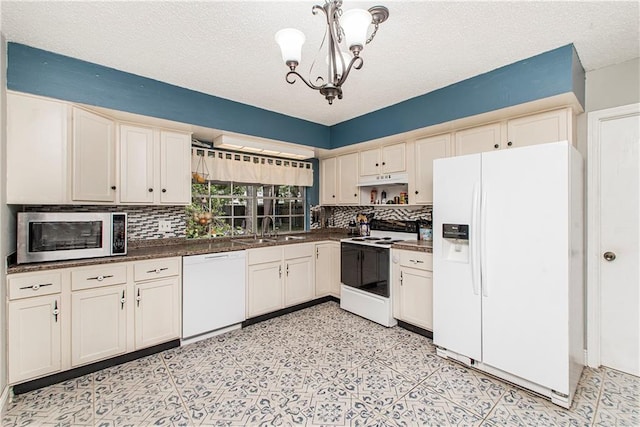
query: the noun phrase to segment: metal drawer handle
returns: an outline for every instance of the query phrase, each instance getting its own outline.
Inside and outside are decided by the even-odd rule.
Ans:
[[[156,269],[148,271],[146,272],[149,273],[154,273],[158,274],[163,271],[166,270],[168,270],[168,268],[156,268]]]
[[[31,286],[27,286],[19,288],[21,290],[32,289],[33,291],[37,291],[39,288],[54,285],[51,283],[47,283],[43,284],[35,284]]]
[[[424,261],[420,260],[416,260],[410,259],[410,262],[417,263],[424,263]]]
[[[58,321],[58,316],[59,314],[58,303],[56,299],[54,302],[54,309],[52,313],[54,315],[54,319],[57,324]]]
[[[111,278],[115,276],[112,275],[101,275],[94,277],[90,277],[85,280],[93,280],[102,281],[107,278]]]

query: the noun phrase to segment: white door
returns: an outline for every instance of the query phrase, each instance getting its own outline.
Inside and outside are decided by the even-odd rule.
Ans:
[[[331,282],[334,277],[333,273],[334,267],[332,264],[332,243],[323,243],[319,244],[316,244],[315,267],[315,297],[322,297],[327,295],[333,290],[333,283]]]
[[[406,170],[406,143],[393,144],[395,145],[386,146],[381,149],[382,155],[381,172],[385,173],[402,172]]]
[[[353,153],[340,156],[337,159],[337,202],[340,204],[359,204],[359,189],[357,185],[359,177],[358,158],[358,153]]]
[[[640,141],[640,103],[629,106],[589,113],[590,183],[589,195],[591,212],[590,223],[595,232],[590,238],[589,279],[590,300],[596,304],[599,288],[600,320],[595,315],[594,305],[590,304],[589,320],[595,324],[589,326],[589,352],[597,351],[597,327],[599,322],[600,359],[598,363],[596,355],[590,355],[590,364],[599,363],[640,377],[640,260],[639,243],[640,231],[638,222],[640,201],[639,147]]]
[[[403,320],[409,323],[429,330],[433,330],[432,313],[432,308],[433,304],[432,297],[432,272],[411,268],[401,267],[400,288],[399,302],[401,315]]]
[[[314,291],[315,281],[313,264],[313,257],[302,257],[298,258],[285,260],[284,275],[285,273],[285,306],[290,306],[308,301],[314,298]]]
[[[180,337],[181,302],[180,293],[181,284],[180,277],[173,277],[165,279],[157,280],[136,284],[135,331],[135,346],[136,350],[172,340]]]
[[[418,140],[415,143],[415,180],[409,183],[409,192],[413,194],[414,198],[413,203],[418,204],[429,204],[433,203],[433,159],[443,158],[451,156],[451,134],[445,134]]]
[[[448,246],[442,237],[443,224],[465,224],[469,226],[470,244],[475,245],[477,224],[472,221],[474,198],[474,189],[481,181],[481,154],[472,155],[433,160],[434,181],[433,218],[434,233],[433,250],[433,319],[434,343],[447,349],[476,360],[482,360],[481,309],[481,296],[479,290],[479,278],[474,276],[472,267],[477,266],[478,260],[466,255],[464,244]]]
[[[160,164],[160,202],[164,204],[189,204],[191,201],[191,154],[190,150],[191,138],[189,134],[178,133],[162,131],[160,137],[160,153],[161,157]]]
[[[565,143],[559,143],[482,153],[482,222],[481,241],[483,362],[492,366],[560,392],[567,394],[569,330],[568,271],[569,237],[569,146]]]
[[[154,141],[153,130],[149,128],[120,125],[120,203],[140,203],[153,204],[154,198]]]
[[[125,285],[120,286],[112,286],[74,292],[72,294],[72,346],[72,366],[76,366],[124,353],[126,352],[126,330],[127,318]]]
[[[247,318],[253,317],[278,310],[284,307],[282,279],[282,261],[274,261],[249,266],[247,282],[248,286],[247,305]]]

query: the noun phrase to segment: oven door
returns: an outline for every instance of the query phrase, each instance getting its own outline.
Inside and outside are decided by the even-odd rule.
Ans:
[[[385,248],[341,242],[341,282],[345,285],[360,289],[364,291],[385,297],[389,297],[389,249]]]

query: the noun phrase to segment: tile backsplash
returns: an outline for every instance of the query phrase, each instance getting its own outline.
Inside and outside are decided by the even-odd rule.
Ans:
[[[24,211],[35,212],[123,212],[127,213],[128,225],[127,229],[129,241],[138,240],[146,240],[164,238],[184,238],[186,235],[186,215],[184,206],[110,206],[76,205],[61,205],[57,206],[49,205],[30,205],[24,207]],[[171,225],[171,232],[158,232],[158,220],[170,221]]]
[[[417,219],[432,221],[432,205],[420,206],[394,207],[385,207],[381,205],[378,206],[315,206],[311,208],[311,229],[318,229],[326,227],[347,228],[350,221],[355,219],[356,215],[360,213],[368,215],[373,214],[375,218],[380,219],[409,220],[419,220]]]

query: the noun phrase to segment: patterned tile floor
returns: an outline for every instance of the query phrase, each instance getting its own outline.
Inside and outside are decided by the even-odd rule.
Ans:
[[[3,415],[2,426],[89,425],[103,426],[122,425],[267,425],[412,426],[416,425],[549,426],[640,426],[640,378],[607,369],[585,369],[572,408],[568,411],[504,382],[437,357],[431,340],[396,327],[388,329],[343,311],[334,303],[326,303],[207,340],[171,350],[15,397]]]

